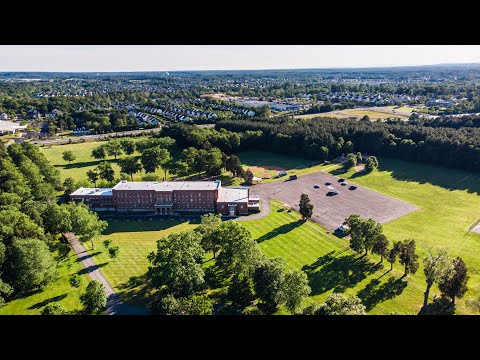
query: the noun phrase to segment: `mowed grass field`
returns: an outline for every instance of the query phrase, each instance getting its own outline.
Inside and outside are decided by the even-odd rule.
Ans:
[[[88,142],[76,144],[71,144],[40,147],[40,150],[44,153],[47,158],[60,172],[62,180],[68,177],[72,177],[77,181],[84,180],[88,180],[86,175],[87,171],[95,168],[101,161],[91,157],[91,151],[95,148],[107,142]],[[76,156],[76,160],[70,164],[62,159],[63,151],[71,150]],[[120,168],[112,156],[108,156],[106,161],[110,162],[117,176],[120,174]],[[135,181],[140,181],[145,174],[144,170],[141,171],[133,176]],[[163,178],[164,174],[162,170],[158,169],[155,174]],[[122,158],[126,156],[125,153],[117,158]],[[137,151],[134,156],[140,155]],[[134,142],[137,139],[133,138]]]
[[[143,286],[137,287],[132,287],[127,284],[130,277],[135,276],[141,277],[147,272],[149,264],[147,258],[148,254],[156,249],[156,244],[157,240],[174,232],[178,232],[195,228],[198,224],[194,222],[171,220],[166,219],[160,220],[156,219],[151,221],[147,218],[140,221],[136,220],[124,221],[109,221],[109,225],[102,237],[94,241],[95,246],[95,250],[92,251],[88,243],[86,247],[93,256],[96,263],[100,266],[102,271],[117,292],[132,304],[142,304],[141,293]],[[103,245],[103,241],[108,239],[112,240],[112,246],[119,246],[119,255],[114,259],[110,258],[108,251]]]
[[[341,110],[336,110],[328,112],[315,114],[311,114],[301,115],[295,116],[295,118],[304,119],[309,119],[317,117],[323,117],[346,118],[354,117],[360,120],[363,116],[368,115],[372,121],[373,120],[391,118],[398,118],[407,119],[409,116],[402,114],[398,113],[394,113],[384,112],[366,109],[345,109]],[[385,107],[385,110],[392,110],[392,108],[396,110],[395,107]],[[405,109],[401,111],[406,111]]]
[[[52,302],[57,302],[67,311],[75,312],[82,309],[82,305],[80,302],[80,295],[84,293],[89,281],[88,275],[84,274],[82,265],[77,260],[77,256],[71,251],[68,258],[59,262],[57,267],[58,273],[58,279],[54,282],[46,287],[41,291],[26,297],[17,299],[10,301],[4,306],[0,308],[0,315],[36,315],[40,314],[43,307]],[[79,274],[82,281],[81,287],[77,288],[72,287],[69,282],[70,276],[76,273]]]
[[[283,181],[291,175],[302,175],[322,170],[322,172],[334,167],[330,164],[326,165],[320,164],[314,165],[314,161],[296,157],[281,154],[277,154],[259,150],[249,150],[238,153],[238,157],[239,157],[245,170],[250,168],[255,176],[263,178],[262,182]],[[271,170],[265,167],[284,168],[287,172],[287,177],[275,178],[278,174],[280,170]],[[265,175],[268,178],[264,178]]]

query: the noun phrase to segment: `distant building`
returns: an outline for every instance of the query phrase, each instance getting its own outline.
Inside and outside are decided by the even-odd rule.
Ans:
[[[47,113],[44,115],[48,118],[57,118],[55,117],[59,116],[63,115],[63,112],[57,109],[54,109],[51,113]]]
[[[27,118],[32,119],[39,118],[41,115],[38,110],[34,109],[31,109],[27,111]]]
[[[83,202],[95,211],[142,211],[155,212],[160,215],[170,215],[177,212],[215,212],[229,216],[244,215],[251,211],[259,211],[259,197],[249,196],[249,187],[225,188],[221,186],[221,181],[175,181],[153,182],[132,182],[123,180],[112,188],[81,188],[70,194],[70,198],[76,203]]]
[[[2,120],[0,120],[0,133],[1,135],[10,133],[13,134],[17,131],[16,130],[24,129],[28,126],[27,125],[23,125],[23,126],[18,123],[10,121]]]
[[[9,116],[8,118],[8,114],[4,113],[1,113],[0,116],[0,120],[8,120]]]

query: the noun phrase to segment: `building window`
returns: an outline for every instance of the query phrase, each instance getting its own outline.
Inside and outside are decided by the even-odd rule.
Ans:
[[[240,205],[240,208],[243,209],[243,205]]]
[[[221,208],[224,209],[224,205],[221,205]]]

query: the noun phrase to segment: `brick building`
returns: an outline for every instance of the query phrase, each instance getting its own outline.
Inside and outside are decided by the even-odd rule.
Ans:
[[[83,202],[95,211],[142,211],[155,212],[160,215],[171,215],[172,213],[185,211],[194,212],[215,212],[231,216],[246,214],[250,211],[259,211],[259,199],[256,195],[249,196],[249,187],[227,188],[221,186],[221,181],[194,181],[132,182],[123,180],[112,188],[79,188],[69,196],[75,202]]]

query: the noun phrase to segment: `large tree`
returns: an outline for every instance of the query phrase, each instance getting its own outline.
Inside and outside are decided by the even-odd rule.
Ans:
[[[244,173],[243,178],[245,182],[245,183],[250,184],[252,183],[254,175],[250,169],[247,169]]]
[[[355,154],[351,153],[349,153],[346,158],[345,164],[345,168],[348,169],[350,169],[356,166],[357,164],[357,158]]]
[[[113,182],[115,178],[115,172],[111,164],[105,161],[103,161],[96,167],[95,171],[98,172],[99,176],[103,179],[109,182]],[[87,175],[88,177],[88,172]],[[90,175],[89,178],[90,180]]]
[[[171,157],[169,151],[165,149],[158,147],[150,148],[144,150],[141,157],[141,161],[146,173],[154,173],[157,169],[161,167],[165,174],[165,178],[167,175],[167,169],[166,167],[167,163],[171,161]]]
[[[9,283],[12,284],[15,291],[22,293],[37,290],[54,281],[57,276],[56,263],[46,243],[37,239],[16,239],[9,248],[9,254],[6,266],[6,271],[7,279],[10,279]]]
[[[64,180],[63,184],[64,190],[64,202],[68,202],[71,200],[70,199],[69,195],[74,192],[77,188],[75,181],[72,177],[68,177]]]
[[[72,227],[70,212],[68,207],[64,205],[52,204],[48,204],[43,214],[43,224],[45,231],[51,234],[59,234],[71,231]]]
[[[418,268],[419,264],[418,259],[418,255],[415,253],[416,249],[415,240],[411,239],[407,239],[400,243],[399,250],[399,256],[400,262],[404,267],[405,271],[403,276],[407,276],[409,274],[415,274]]]
[[[76,159],[76,155],[71,150],[67,150],[63,152],[62,156],[63,160],[64,160],[70,163]]]
[[[201,216],[201,224],[194,230],[199,232],[202,236],[201,244],[204,250],[213,252],[213,257],[216,258],[216,252],[220,244],[218,242],[218,236],[216,236],[215,231],[219,228],[222,223],[221,214],[208,213]]]
[[[100,176],[100,175],[97,169],[91,169],[87,171],[87,177],[89,180],[89,181],[93,183],[96,188],[96,183],[98,180]],[[113,169],[112,170],[113,172]]]
[[[67,206],[69,210],[72,224],[72,231],[84,242],[88,241],[92,241],[92,249],[94,248],[93,239],[99,237],[106,228],[108,224],[107,222],[99,219],[97,213],[90,211],[88,207],[84,204],[78,203],[80,204],[69,203]]]
[[[322,315],[366,315],[365,307],[362,303],[361,299],[354,295],[350,296],[340,293],[333,293],[328,296],[324,304],[323,303],[315,314]]]
[[[286,269],[286,262],[281,258],[266,259],[263,264],[256,269],[253,275],[255,292],[257,297],[262,301],[269,313],[272,312],[280,305],[282,300],[281,297],[282,286],[284,281]]]
[[[97,280],[92,280],[87,286],[85,293],[81,295],[80,299],[84,307],[87,314],[92,314],[104,309],[107,304],[107,296],[105,286]]]
[[[149,253],[148,260],[153,265],[149,267],[148,274],[151,279],[154,286],[159,287],[165,286],[168,292],[176,296],[190,296],[196,291],[200,290],[205,286],[204,273],[202,266],[204,251],[201,246],[201,235],[193,231],[186,231],[171,234],[157,241],[157,251]]]
[[[241,168],[241,162],[239,158],[235,155],[232,155],[226,160],[225,165],[226,170],[232,172],[232,175],[239,175],[235,173],[240,166]]]
[[[365,170],[368,172],[370,172],[377,168],[378,168],[379,164],[377,158],[374,156],[370,156],[366,161],[365,166]]]
[[[135,152],[136,148],[135,142],[131,139],[130,138],[120,139],[121,146],[126,155],[131,155]]]
[[[281,303],[284,303],[287,308],[291,313],[295,313],[301,306],[303,302],[308,296],[311,292],[308,279],[306,273],[298,269],[293,269],[286,273],[281,287],[280,298]]]
[[[122,145],[119,140],[115,139],[116,140],[111,140],[107,142],[104,146],[105,146],[105,149],[109,156],[114,156],[115,161],[116,160],[118,156],[122,154],[123,153],[122,146]]]
[[[382,225],[376,222],[372,219],[364,219],[356,214],[351,214],[345,221],[349,227],[349,233],[351,237],[350,241],[350,245],[352,249],[359,253],[365,251],[365,255],[367,255],[369,250],[371,250],[377,238],[382,234],[383,230]]]
[[[213,306],[212,301],[205,296],[198,295],[194,295],[190,297],[176,298],[170,294],[167,295],[155,300],[150,307],[153,314],[162,315],[211,315],[213,311]]]
[[[394,243],[391,249],[388,251],[387,260],[390,264],[391,265],[390,270],[393,270],[393,264],[394,264],[396,260],[400,250],[401,242],[394,242]]]
[[[372,248],[372,253],[379,255],[380,255],[380,263],[384,262],[383,261],[383,257],[387,257],[389,253],[388,252],[388,247],[389,243],[387,237],[383,234],[379,234],[374,240],[374,242]]]
[[[92,150],[91,155],[93,158],[103,160],[106,158],[107,154],[106,155],[105,145],[100,145]]]
[[[441,292],[446,296],[450,297],[452,305],[455,305],[455,298],[462,298],[468,289],[467,284],[469,277],[467,273],[467,268],[465,262],[459,257],[453,260],[453,273],[446,273],[439,283],[438,286]]]
[[[41,227],[27,215],[16,210],[10,209],[8,210],[0,210],[0,236],[2,236],[4,241],[8,246],[14,239],[29,238],[43,238],[44,235]]]
[[[142,166],[139,162],[137,158],[133,157],[127,157],[120,160],[119,159],[119,164],[122,172],[131,176],[131,180],[133,181],[133,174],[134,174],[142,170]]]
[[[448,252],[446,248],[441,248],[437,251],[437,255],[432,253],[431,249],[429,249],[429,255],[424,258],[424,271],[427,285],[424,294],[424,300],[422,310],[422,312],[426,312],[428,304],[428,300],[429,294],[431,287],[434,283],[439,283],[442,279],[450,277],[453,272],[454,266],[452,259],[448,256]]]
[[[302,216],[303,220],[306,221],[312,216],[313,212],[313,206],[310,202],[310,200],[307,194],[301,194],[301,196],[299,206],[299,211]]]
[[[251,304],[255,297],[253,293],[253,282],[251,277],[243,274],[235,274],[232,278],[228,287],[227,297],[231,300],[233,304],[237,305],[238,307],[243,308]]]

